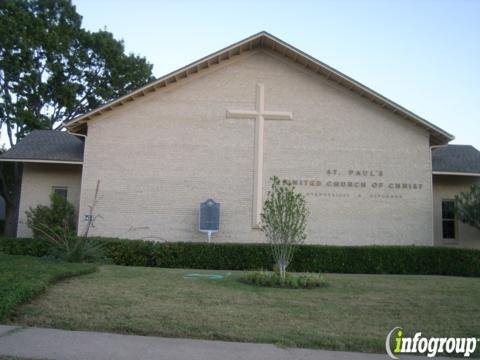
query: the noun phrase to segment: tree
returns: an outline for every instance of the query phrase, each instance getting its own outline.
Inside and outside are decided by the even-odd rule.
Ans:
[[[463,192],[455,196],[455,213],[457,218],[461,221],[480,230],[480,184],[473,184],[468,192]]]
[[[127,55],[122,41],[115,40],[112,34],[104,30],[90,32],[81,27],[82,18],[69,0],[1,0],[0,5],[0,123],[2,130],[6,131],[10,146],[34,129],[56,129],[62,123],[142,86],[152,80],[152,66],[144,58],[131,54]],[[2,176],[0,189],[7,203],[7,217],[11,216],[18,201],[21,171],[18,164],[11,169],[11,182],[5,181]],[[16,219],[10,218],[10,222],[16,223]]]
[[[22,165],[21,163],[7,162],[0,162],[0,194],[3,198],[5,202],[5,211],[4,234],[10,236],[16,236],[16,227],[18,220],[19,192],[20,194],[21,183]]]
[[[272,246],[273,255],[282,279],[285,279],[286,270],[293,257],[294,251],[296,246],[303,243],[306,238],[306,222],[309,212],[307,208],[305,198],[303,194],[295,192],[295,188],[291,185],[281,182],[279,178],[275,176],[271,179],[272,183],[272,187],[265,202],[261,216],[261,228]]]

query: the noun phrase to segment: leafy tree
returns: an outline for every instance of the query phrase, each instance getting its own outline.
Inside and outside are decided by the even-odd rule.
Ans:
[[[302,244],[306,238],[306,222],[309,212],[307,208],[305,198],[303,194],[297,193],[292,185],[282,183],[278,177],[274,176],[272,179],[272,187],[265,202],[261,216],[261,228],[272,246],[273,256],[277,265],[281,278],[285,281],[286,274],[286,270],[292,259],[296,245]]]
[[[456,217],[461,221],[480,230],[480,184],[473,184],[468,192],[463,192],[455,196],[455,209]]]
[[[122,41],[115,40],[112,34],[104,30],[90,32],[81,27],[82,18],[69,0],[1,0],[0,5],[0,123],[2,130],[6,131],[10,146],[34,129],[54,129],[59,127],[62,123],[127,93],[153,80],[151,72],[152,66],[144,58],[131,54],[127,55]],[[7,203],[7,215],[11,218],[7,222],[16,223],[16,219],[11,217],[18,203],[21,169],[17,163],[6,177],[11,177],[11,181],[1,180],[0,190]]]

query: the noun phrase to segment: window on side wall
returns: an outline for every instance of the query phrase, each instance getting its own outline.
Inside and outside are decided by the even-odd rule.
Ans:
[[[65,201],[67,201],[68,189],[67,187],[53,187],[53,193],[58,195],[62,197]]]
[[[454,200],[442,200],[442,227],[443,239],[448,240],[456,240],[456,233],[455,210],[455,204]]]

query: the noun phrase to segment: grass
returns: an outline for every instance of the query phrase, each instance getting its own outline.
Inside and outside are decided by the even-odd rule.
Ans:
[[[95,271],[95,266],[90,264],[74,264],[25,256],[19,256],[5,255],[0,253],[0,321],[3,321],[10,312],[17,306],[22,303],[30,300],[44,291],[51,284],[59,280],[76,275],[90,273]]]
[[[212,274],[207,271],[111,266],[102,266],[98,272],[61,282],[30,303],[20,307],[9,322],[15,324],[82,330],[89,330],[164,336],[272,343],[289,346],[384,353],[384,343],[387,332],[397,325],[403,327],[407,337],[419,331],[426,336],[478,336],[480,332],[480,278],[427,276],[325,274],[328,286],[318,289],[285,289],[258,287],[238,282],[241,272],[235,272],[220,281],[205,277],[183,278],[188,273]]]

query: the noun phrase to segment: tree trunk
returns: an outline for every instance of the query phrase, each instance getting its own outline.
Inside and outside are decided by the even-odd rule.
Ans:
[[[8,190],[8,194],[2,194],[5,200],[6,211],[5,224],[4,235],[11,237],[16,237],[17,233],[18,220],[19,216],[19,205],[21,185],[22,175],[22,164],[18,163],[13,164],[12,180]]]
[[[282,255],[279,260],[279,268],[280,276],[282,280],[285,280],[286,274],[286,262],[284,257]]]

